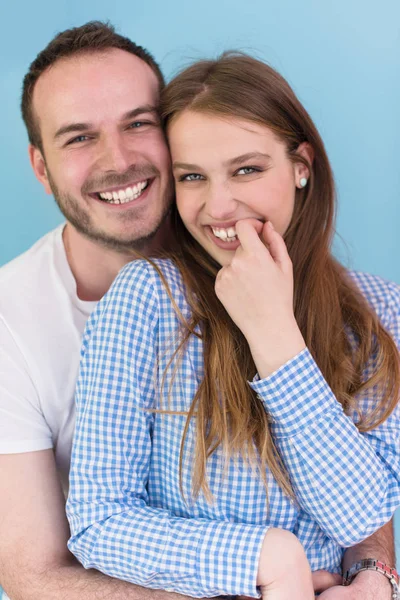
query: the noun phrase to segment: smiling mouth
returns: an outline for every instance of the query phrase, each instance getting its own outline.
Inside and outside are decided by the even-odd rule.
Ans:
[[[223,242],[230,242],[232,243],[238,241],[238,238],[236,230],[236,224],[232,224],[227,227],[219,227],[212,225],[208,226],[214,236]],[[261,223],[265,223],[265,219],[261,218],[252,217],[261,222]]]
[[[117,189],[99,192],[92,194],[97,199],[108,204],[120,205],[125,204],[137,199],[141,196],[151,183],[151,179],[147,179],[136,183],[136,184]]]
[[[210,230],[211,229],[214,236],[223,241],[230,242],[232,242],[237,241],[238,237],[237,236],[235,227],[223,228],[221,228],[210,226]]]

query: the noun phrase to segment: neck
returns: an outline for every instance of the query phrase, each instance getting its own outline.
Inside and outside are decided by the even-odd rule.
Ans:
[[[78,231],[68,222],[63,231],[63,241],[68,262],[76,283],[78,298],[85,301],[99,301],[108,290],[122,267],[133,260],[137,256],[134,250],[121,252],[106,247],[86,237]],[[159,230],[155,236],[140,252],[143,256],[155,256],[157,252],[167,247],[168,243],[169,224],[167,221]]]

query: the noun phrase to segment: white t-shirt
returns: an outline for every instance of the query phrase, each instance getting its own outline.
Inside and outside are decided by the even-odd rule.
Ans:
[[[77,296],[75,281],[68,263],[62,238],[63,225],[42,238],[29,250],[0,269],[0,454],[20,453],[54,448],[57,465],[64,491],[67,490],[75,412],[74,393],[79,363],[81,340],[86,321],[96,303],[81,301]]]

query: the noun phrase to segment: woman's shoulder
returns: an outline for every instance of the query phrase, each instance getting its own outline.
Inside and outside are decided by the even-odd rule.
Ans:
[[[383,324],[387,326],[391,324],[394,318],[398,319],[400,314],[400,286],[379,276],[359,271],[348,271],[348,275],[380,318]]]
[[[186,299],[185,288],[180,270],[171,259],[165,258],[161,259],[140,259],[132,261],[122,268],[106,296],[106,301],[112,304],[118,304],[121,308],[125,307],[131,315],[135,306],[138,311],[147,310],[151,307],[158,307],[156,312],[165,316],[177,308],[186,315],[189,310]]]
[[[113,285],[138,292],[138,288],[151,290],[158,293],[164,289],[166,285],[170,288],[172,293],[177,289],[181,290],[183,286],[181,273],[176,265],[171,259],[164,258],[162,259],[141,259],[132,261],[123,267],[119,273]]]
[[[168,311],[172,305],[171,297],[177,305],[182,304],[178,298],[183,295],[182,279],[178,269],[172,261],[168,259],[147,260],[138,259],[129,263],[122,268],[108,291],[98,303],[91,315],[86,326],[86,337],[101,323],[117,323],[126,326],[145,322],[149,325],[156,326],[160,316],[166,317]]]

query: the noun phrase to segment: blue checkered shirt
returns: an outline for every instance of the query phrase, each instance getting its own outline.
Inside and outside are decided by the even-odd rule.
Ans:
[[[153,268],[143,260],[126,265],[89,320],[84,337],[80,374],[77,386],[77,427],[73,450],[67,510],[72,531],[69,547],[86,568],[95,568],[111,576],[149,587],[170,590],[197,597],[239,594],[258,597],[256,582],[260,549],[269,527],[289,529],[303,544],[312,570],[323,569],[339,573],[343,547],[355,545],[389,520],[400,502],[399,409],[376,430],[360,435],[351,418],[345,415],[307,348],[266,379],[250,382],[272,418],[272,432],[294,487],[297,503],[288,499],[269,475],[269,513],[262,479],[239,457],[225,464],[221,448],[208,460],[207,475],[214,502],[209,504],[202,494],[194,501],[191,494],[195,423],[190,423],[183,464],[183,499],[179,487],[179,451],[186,415],[153,413],[152,408],[166,408],[179,412],[187,412],[203,374],[202,341],[193,335],[181,359],[173,359],[162,390],[161,379],[178,343],[180,328],[178,318],[163,284]],[[371,275],[351,274],[399,345],[400,341],[400,288]],[[179,272],[169,260],[158,261],[180,310],[187,318],[190,314]],[[365,412],[377,401],[373,389],[359,399]],[[372,361],[365,372],[374,368]]]

